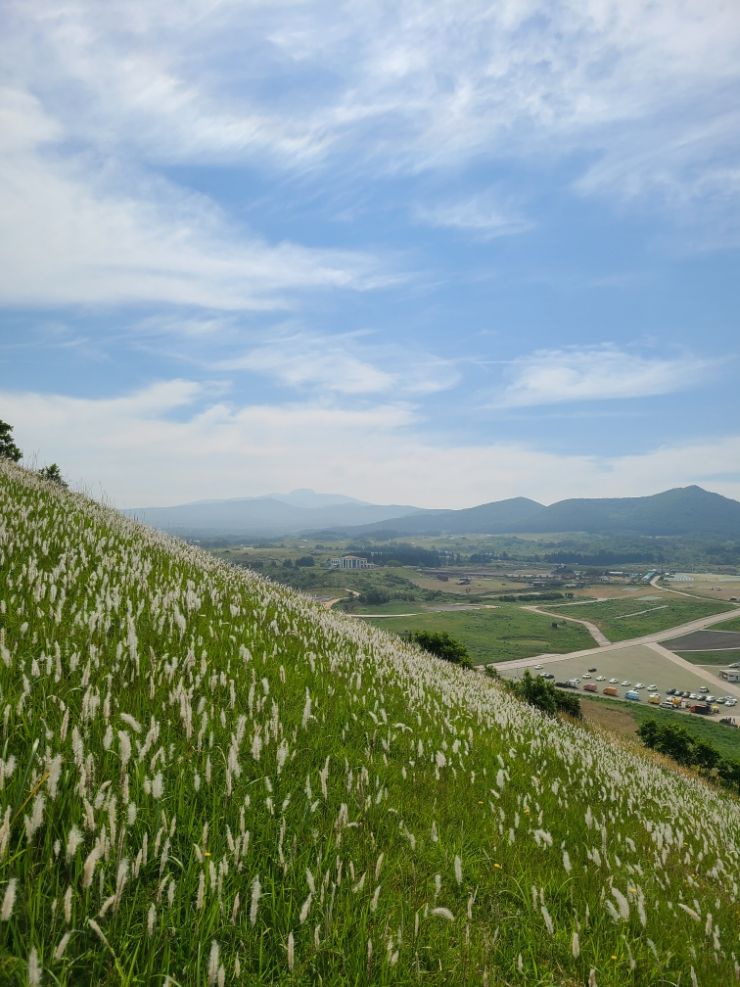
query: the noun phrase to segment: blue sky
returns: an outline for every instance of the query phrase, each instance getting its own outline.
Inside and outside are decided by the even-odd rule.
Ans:
[[[564,497],[634,495],[695,482],[740,498],[740,391],[737,386],[740,297],[740,9],[734,0],[626,0],[362,3],[214,0],[88,3],[9,2],[0,14],[6,45],[0,84],[0,327],[0,417],[12,422],[29,464],[57,461],[73,484],[126,507],[311,487],[379,501],[455,507],[522,494],[548,502]]]

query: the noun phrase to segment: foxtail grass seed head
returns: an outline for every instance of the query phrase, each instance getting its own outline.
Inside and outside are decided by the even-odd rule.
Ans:
[[[13,914],[13,910],[16,898],[17,879],[12,877],[6,886],[0,910],[0,920],[4,922],[8,922]]]
[[[42,980],[42,970],[39,959],[37,950],[34,946],[30,952],[28,960],[28,983],[29,987],[40,987]]]

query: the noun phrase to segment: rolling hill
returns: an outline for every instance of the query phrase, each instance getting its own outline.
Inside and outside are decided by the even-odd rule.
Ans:
[[[451,666],[362,623],[338,614],[5,463],[0,463],[0,980],[5,985],[149,984],[500,985],[646,985],[662,983],[724,987],[737,979],[737,908],[740,891],[740,804],[577,726],[545,718],[478,673]]]
[[[467,509],[417,513],[411,516],[398,518],[389,523],[366,525],[354,532],[371,535],[378,531],[392,531],[398,535],[483,533],[492,534],[581,532],[599,534],[740,538],[740,503],[696,486],[670,490],[650,496],[630,498],[569,499],[545,506],[524,498],[494,502]]]

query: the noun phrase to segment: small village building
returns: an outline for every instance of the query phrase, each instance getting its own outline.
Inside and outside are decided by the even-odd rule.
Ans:
[[[329,559],[329,568],[334,569],[351,570],[375,568],[374,564],[369,562],[366,558],[360,557],[353,555],[346,555],[339,558]]]

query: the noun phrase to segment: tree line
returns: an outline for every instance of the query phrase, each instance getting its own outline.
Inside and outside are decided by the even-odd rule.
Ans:
[[[682,725],[669,723],[661,725],[655,719],[644,721],[637,731],[640,738],[645,746],[669,757],[684,766],[694,767],[732,791],[740,792],[740,761],[723,757],[711,744],[690,734]]]

